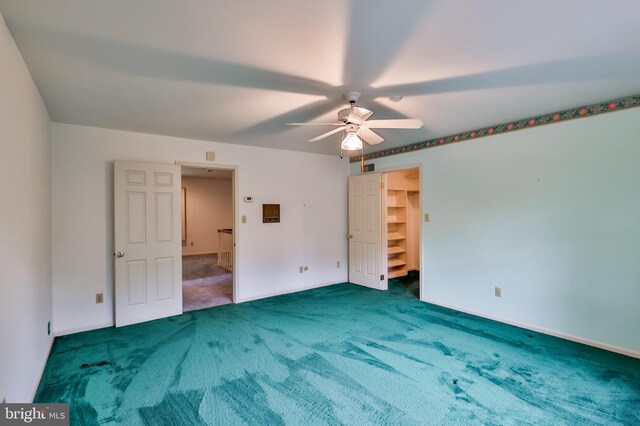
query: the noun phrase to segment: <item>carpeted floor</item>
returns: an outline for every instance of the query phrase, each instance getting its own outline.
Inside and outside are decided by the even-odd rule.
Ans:
[[[209,254],[205,255],[183,256],[182,264],[183,268],[183,311],[185,312],[233,303],[232,302],[232,276],[231,272],[217,266],[217,254]]]
[[[72,424],[223,425],[340,425],[392,424],[403,425],[640,425],[640,361],[540,334],[422,303],[395,281],[387,293],[347,284],[343,284],[242,304],[202,310],[167,319],[116,329],[110,328],[56,338],[35,402],[70,402]]]

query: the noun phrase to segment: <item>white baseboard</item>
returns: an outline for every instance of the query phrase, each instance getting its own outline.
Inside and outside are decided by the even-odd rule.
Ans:
[[[617,353],[631,357],[640,359],[640,352],[584,338],[553,330],[548,329],[525,323],[514,321],[504,318],[454,306],[443,303],[425,299],[420,299],[424,302],[461,312],[514,326],[533,331],[552,336],[571,341]]]
[[[53,344],[56,335],[52,335],[50,340],[48,349],[45,354],[44,358],[41,361],[38,369],[39,375],[38,373],[37,379],[32,387],[30,401],[33,402],[34,400],[47,363]]]
[[[266,298],[295,293],[308,290],[329,286],[337,284],[345,283],[345,281],[336,281],[338,282],[333,282],[308,286],[291,290],[286,290],[278,292],[269,293],[256,296],[252,296],[247,298],[239,298],[233,303],[242,303]]]
[[[107,322],[98,324],[82,327],[68,329],[60,330],[56,330],[53,334],[57,337],[72,334],[99,329],[103,328],[112,327],[115,325],[113,322]]]

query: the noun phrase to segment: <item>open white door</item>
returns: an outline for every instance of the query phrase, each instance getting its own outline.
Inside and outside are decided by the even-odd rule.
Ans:
[[[117,327],[175,315],[182,314],[181,213],[181,171],[179,166],[122,161],[114,161],[115,283],[115,321]]]
[[[381,290],[387,288],[387,280],[383,272],[382,253],[382,230],[381,213],[382,175],[377,173],[349,177],[349,282]]]

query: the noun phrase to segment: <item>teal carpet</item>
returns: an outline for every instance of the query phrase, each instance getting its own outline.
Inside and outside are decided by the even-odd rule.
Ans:
[[[390,424],[405,425],[539,425],[640,424],[640,360],[634,359],[422,303],[396,281],[387,293],[344,284],[237,305],[228,305],[119,329],[110,328],[56,338],[35,402],[70,402],[72,424],[181,425],[343,425]]]

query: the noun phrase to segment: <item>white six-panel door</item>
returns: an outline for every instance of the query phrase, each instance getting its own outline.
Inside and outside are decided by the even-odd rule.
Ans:
[[[349,177],[349,282],[377,289],[386,289],[387,283],[382,267],[382,230],[381,213],[382,175],[378,173],[367,174]]]
[[[114,161],[115,292],[115,326],[122,326],[180,314],[182,313],[181,213],[181,171],[180,166],[123,161]]]

